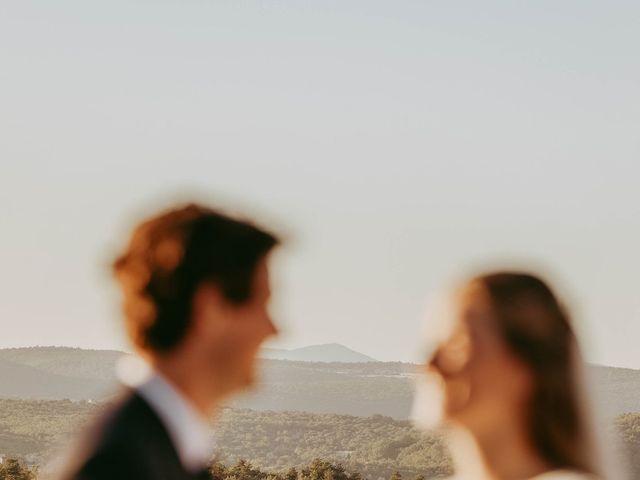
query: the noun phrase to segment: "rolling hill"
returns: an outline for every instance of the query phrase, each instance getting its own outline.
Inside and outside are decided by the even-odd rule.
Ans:
[[[27,365],[13,362],[0,358],[0,397],[5,397],[29,399],[83,399],[104,398],[108,393],[111,383],[98,378],[83,378],[61,375]]]
[[[399,419],[407,419],[411,409],[413,386],[412,378],[418,373],[419,365],[395,362],[354,362],[302,361],[267,359],[262,362],[259,386],[255,392],[236,398],[229,406],[265,411],[301,411],[365,416],[380,414]],[[121,352],[58,347],[32,347],[13,349],[0,349],[0,396],[7,398],[40,399],[105,400],[118,388],[114,373],[116,360],[121,356]],[[590,366],[589,371],[593,386],[592,396],[608,417],[628,412],[640,412],[640,371],[636,370],[597,366]],[[322,346],[305,350],[304,356],[321,353],[321,358],[327,358],[326,354],[350,351],[345,347]]]
[[[26,347],[22,348],[14,348],[0,349],[0,359],[35,368],[39,370],[59,375],[81,378],[108,380],[114,380],[114,365],[118,358],[122,356],[124,352],[112,350],[90,350],[78,348],[62,347]]]

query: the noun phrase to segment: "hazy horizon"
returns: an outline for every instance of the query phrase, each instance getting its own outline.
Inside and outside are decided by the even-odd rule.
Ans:
[[[119,352],[129,354],[134,353],[129,349],[110,349],[88,348],[71,345],[23,345],[25,346],[4,347],[0,347],[0,350],[7,349],[40,348],[67,348],[91,351],[104,351]],[[318,347],[332,345],[338,345],[357,354],[363,355],[368,357],[368,355],[353,349],[347,345],[331,343],[326,344],[304,345],[299,347],[283,348],[278,348],[270,346],[263,347],[263,350],[269,350],[290,352],[314,347]],[[416,361],[410,361],[395,359],[380,360],[376,358],[372,358],[374,362],[379,362],[383,363],[388,362],[393,363],[398,362],[416,365],[421,365]],[[640,370],[640,368],[625,367],[588,362],[586,363],[596,366],[636,370]],[[300,361],[304,362],[310,360],[293,360],[275,357],[258,357],[267,360],[277,360]],[[335,361],[331,360],[329,363],[333,362],[338,363],[345,363],[337,360]],[[326,360],[322,360],[324,363]],[[349,363],[354,363],[350,361]]]
[[[277,2],[105,2],[8,0],[0,8],[0,54],[3,58],[1,130],[0,218],[2,222],[0,289],[1,347],[48,344],[125,349],[117,297],[108,266],[140,216],[177,198],[201,198],[240,212],[282,233],[287,241],[274,260],[274,311],[283,333],[272,346],[286,348],[336,342],[380,360],[421,361],[421,332],[426,302],[453,280],[479,269],[502,267],[532,268],[548,277],[566,299],[582,337],[589,362],[640,369],[640,297],[637,293],[637,246],[640,242],[640,137],[640,64],[638,60],[640,4],[628,1],[598,2],[472,3],[330,1],[315,5],[285,0]]]

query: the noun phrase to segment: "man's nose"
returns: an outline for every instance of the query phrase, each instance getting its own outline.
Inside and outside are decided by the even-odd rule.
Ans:
[[[267,336],[276,336],[279,334],[279,330],[276,326],[272,318],[271,317],[267,317]]]

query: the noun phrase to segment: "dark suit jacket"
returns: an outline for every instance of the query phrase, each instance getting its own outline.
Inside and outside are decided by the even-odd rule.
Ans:
[[[72,450],[69,460],[64,464],[60,474],[54,478],[60,480],[203,480],[211,478],[205,470],[194,475],[186,471],[182,465],[179,456],[165,427],[151,407],[139,396],[129,390],[111,409],[99,418],[91,428],[81,437],[78,446]]]

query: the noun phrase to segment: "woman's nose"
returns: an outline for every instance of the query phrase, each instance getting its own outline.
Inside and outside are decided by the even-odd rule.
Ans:
[[[439,349],[433,361],[435,367],[443,374],[455,374],[460,372],[465,369],[470,360],[470,346],[465,342],[456,343],[456,342]]]

